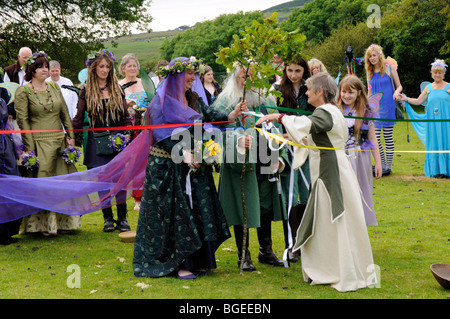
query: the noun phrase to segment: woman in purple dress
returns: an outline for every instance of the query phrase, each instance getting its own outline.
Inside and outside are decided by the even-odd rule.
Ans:
[[[382,168],[380,156],[378,148],[374,125],[374,121],[362,119],[354,119],[350,117],[364,117],[371,118],[378,117],[375,105],[371,105],[367,96],[364,85],[359,78],[353,75],[348,75],[340,82],[337,102],[346,119],[349,130],[349,137],[345,147],[348,151],[349,158],[358,180],[362,195],[365,219],[368,226],[376,226],[377,224],[373,201],[373,181],[371,163],[371,154],[375,162],[374,172],[376,180],[382,176]]]

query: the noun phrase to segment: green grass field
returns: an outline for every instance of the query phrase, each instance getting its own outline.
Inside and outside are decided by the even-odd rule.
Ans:
[[[233,236],[223,244],[216,252],[217,269],[211,271],[211,276],[185,281],[170,277],[156,279],[148,278],[138,278],[133,275],[132,263],[134,244],[120,241],[118,231],[111,233],[102,233],[103,219],[101,212],[90,213],[82,217],[83,228],[70,235],[60,235],[54,238],[46,238],[38,234],[18,235],[19,243],[0,247],[0,299],[9,299],[209,299],[416,299],[449,299],[450,292],[442,288],[431,274],[430,265],[434,263],[450,263],[449,203],[450,193],[450,180],[427,178],[423,176],[423,165],[424,155],[420,153],[397,153],[394,160],[392,174],[374,182],[374,200],[379,226],[368,227],[375,262],[380,268],[380,286],[341,294],[329,286],[311,286],[302,279],[301,262],[291,264],[291,268],[276,268],[258,263],[257,258],[258,246],[255,229],[250,231],[250,249],[257,271],[240,275],[237,263],[237,253]],[[410,151],[425,150],[410,127],[411,143],[406,142],[406,123],[398,123],[394,131],[396,151]],[[273,224],[274,251],[281,258],[284,246],[282,225],[278,222]],[[134,202],[131,198],[128,203],[130,225],[136,230],[138,212],[133,210]],[[71,266],[79,270],[80,288],[71,288],[73,271]]]
[[[113,52],[119,65],[123,56],[129,53],[135,54],[142,65],[148,68],[145,64],[156,64],[161,59],[159,49],[162,44],[166,39],[171,38],[178,34],[181,31],[163,31],[157,32],[136,34],[123,37],[115,40],[118,46],[113,48],[110,41],[105,42],[104,45]],[[148,70],[149,72],[154,70]]]

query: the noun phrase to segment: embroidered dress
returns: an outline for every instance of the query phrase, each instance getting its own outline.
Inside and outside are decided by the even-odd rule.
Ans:
[[[62,130],[57,132],[45,132],[27,133],[21,134],[25,152],[34,150],[39,160],[40,166],[33,172],[27,172],[29,177],[47,177],[67,174],[76,172],[76,167],[72,164],[67,164],[62,157],[61,154],[66,147],[65,136],[63,128],[67,129],[67,134],[70,138],[74,138],[69,112],[59,87],[52,82],[48,82],[48,91],[35,91],[26,86],[20,87],[16,90],[15,105],[18,124],[21,130]],[[20,234],[31,232],[47,232],[50,234],[56,234],[58,229],[67,230],[73,230],[81,227],[81,217],[76,215],[72,216],[57,213],[44,210],[38,213],[25,217],[21,225]]]
[[[380,102],[379,113],[379,118],[384,119],[396,119],[396,103],[393,98],[394,88],[393,90],[391,78],[386,71],[382,77],[380,72],[375,72],[370,81],[372,95],[381,92],[384,94]],[[396,122],[394,121],[375,121],[375,128],[378,129],[395,126]]]
[[[170,155],[180,151],[177,138],[168,137],[154,145],[148,159],[144,186],[135,242],[133,265],[135,276],[140,277],[160,277],[170,274],[183,264],[183,269],[198,269],[202,268],[211,269],[216,268],[214,253],[221,243],[230,237],[226,219],[219,201],[212,174],[212,166],[206,166],[190,175],[192,190],[193,209],[190,205],[189,199],[186,193],[186,178],[190,168],[185,163],[177,163]],[[227,120],[227,116],[222,113],[218,113],[206,105],[199,98],[195,108],[204,121],[210,122]],[[159,95],[154,98],[159,100]]]
[[[375,212],[373,201],[373,183],[371,159],[371,150],[376,148],[375,147],[368,138],[369,127],[375,124],[373,120],[363,120],[360,128],[359,139],[357,142],[355,139],[355,133],[354,131],[355,119],[347,118],[346,119],[349,131],[349,136],[345,148],[348,149],[361,149],[366,151],[347,151],[351,163],[357,177],[360,187],[363,200],[364,216],[365,214],[366,225],[371,226],[376,226],[377,222]],[[356,110],[352,110],[347,106],[343,104],[343,112],[344,116],[357,116]],[[374,118],[376,113],[376,112],[369,108],[362,117]]]
[[[425,145],[426,151],[437,151],[450,150],[450,122],[412,122],[412,126]],[[408,116],[411,119],[426,119],[430,120],[441,119],[450,119],[450,95],[447,91],[450,89],[450,82],[441,90],[432,89],[432,84],[428,84],[427,87],[429,92],[427,105],[425,109],[426,114],[417,114],[408,103],[405,103]],[[425,153],[424,172],[425,176],[432,177],[440,175],[450,176],[450,153]]]
[[[196,120],[219,121],[227,119],[227,115],[218,113],[204,103],[204,97],[200,96],[192,108],[185,104],[186,98],[192,99],[196,94],[185,90],[186,73],[182,72],[169,72],[146,111],[145,120],[148,125],[165,125],[157,130],[151,130],[152,141],[146,171],[134,248],[133,269],[136,277],[160,277],[170,274],[179,268],[192,271],[202,268],[210,269],[216,267],[214,254],[219,245],[230,236],[226,220],[219,202],[211,170],[207,168],[203,172],[201,168],[187,179],[189,168],[183,161],[182,150],[192,150],[192,141],[201,127],[192,125]],[[174,68],[186,65],[194,67],[188,58],[181,57],[170,61],[169,67]],[[190,89],[195,92],[202,92],[196,85],[201,83],[197,73]],[[192,207],[187,192],[187,181],[191,181]],[[192,129],[196,134],[192,136]]]
[[[309,152],[311,179],[311,191],[305,213],[297,233],[297,240],[293,250],[301,249],[301,261],[304,280],[309,281],[312,285],[321,284],[329,284],[339,291],[351,291],[366,287],[373,282],[367,268],[373,264],[372,252],[364,217],[364,213],[357,179],[345,152],[341,150],[308,149],[295,147],[293,164],[296,169],[302,165]],[[313,146],[337,148],[344,148],[348,137],[348,126],[340,110],[335,106],[328,103],[317,108],[311,116],[284,116],[282,120],[290,139],[297,143],[302,143],[303,137],[307,136],[309,145]]]

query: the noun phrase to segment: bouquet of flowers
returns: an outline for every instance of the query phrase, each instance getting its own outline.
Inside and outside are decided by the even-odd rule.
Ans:
[[[204,144],[204,148],[203,153],[204,157],[203,158],[205,162],[211,165],[216,164],[220,164],[222,159],[222,149],[219,143],[212,141],[214,140],[209,140]]]
[[[222,160],[222,148],[220,144],[211,139],[206,142],[198,141],[194,141],[194,158],[195,162],[200,163],[206,164],[211,166],[216,164],[220,164]]]
[[[23,152],[21,157],[21,161],[20,165],[24,166],[28,169],[33,169],[39,167],[39,160],[35,154],[34,150],[26,152]]]
[[[77,147],[69,146],[67,149],[66,147],[62,153],[62,156],[66,163],[69,164],[74,164],[78,162],[81,155],[82,155],[82,151],[78,148]]]
[[[114,151],[119,152],[125,149],[128,144],[130,141],[130,139],[124,135],[120,133],[115,134],[117,135],[111,135],[110,138],[110,146]]]

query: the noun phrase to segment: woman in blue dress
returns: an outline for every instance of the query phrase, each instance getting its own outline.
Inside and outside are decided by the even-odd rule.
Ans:
[[[367,78],[368,96],[381,92],[384,94],[380,102],[379,115],[380,119],[396,119],[396,104],[395,100],[399,98],[402,88],[398,74],[395,67],[388,63],[383,54],[382,49],[379,45],[373,44],[366,50],[364,58]],[[380,155],[382,163],[383,176],[390,174],[393,160],[394,150],[393,129],[396,121],[385,121],[377,120],[375,123],[375,130],[377,138]],[[386,146],[386,155],[381,142],[381,132],[382,130]]]
[[[433,83],[427,85],[418,98],[414,99],[402,94],[400,100],[405,101],[406,109],[408,115],[410,119],[426,119],[431,120],[450,119],[450,83],[444,81],[447,66],[443,60],[436,60],[431,65],[431,75],[434,81]],[[424,142],[426,151],[446,151],[450,150],[450,122],[413,122],[413,126],[418,136],[424,136],[421,141]],[[424,170],[425,176],[441,178],[449,178],[450,174],[450,153],[426,153],[425,157]],[[425,109],[426,114],[419,114],[415,112],[409,104],[419,105],[427,101],[427,105]]]

